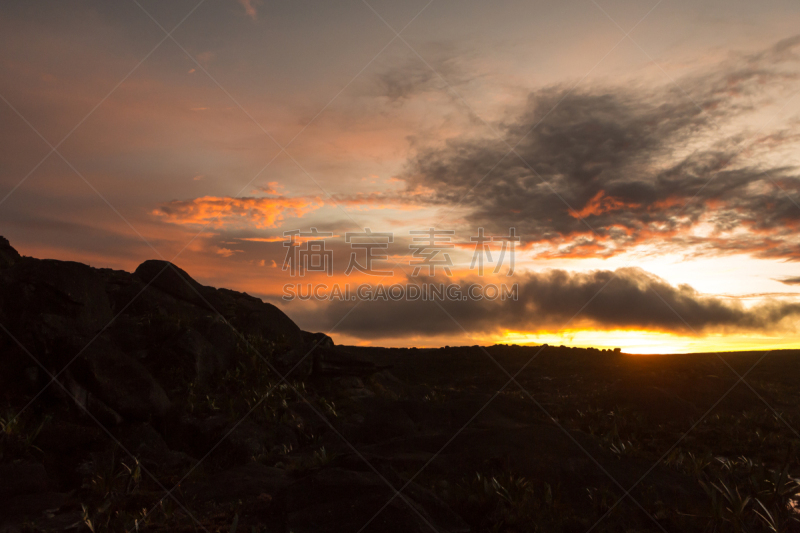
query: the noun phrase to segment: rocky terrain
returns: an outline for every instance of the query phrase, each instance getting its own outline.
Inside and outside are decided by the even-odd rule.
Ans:
[[[796,531],[797,461],[800,360],[794,352],[634,357],[609,351],[517,346],[463,347],[432,350],[341,347],[324,334],[303,332],[278,308],[246,294],[201,285],[176,266],[162,261],[145,261],[132,273],[91,267],[78,263],[22,257],[2,238],[0,252],[0,531],[221,531],[270,532],[665,531]]]

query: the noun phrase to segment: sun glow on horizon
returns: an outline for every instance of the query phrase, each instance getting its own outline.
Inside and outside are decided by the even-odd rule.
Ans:
[[[431,349],[443,347],[474,346],[489,346],[497,344],[514,344],[522,346],[535,346],[542,345],[605,349],[620,348],[623,353],[634,355],[663,355],[687,353],[704,353],[800,349],[800,342],[775,336],[760,335],[756,336],[744,334],[736,335],[715,334],[699,337],[683,336],[665,332],[634,330],[566,330],[562,332],[532,332],[506,331],[498,335],[472,336],[414,336],[399,338],[362,339],[345,334],[330,333],[336,343],[341,345]]]
[[[573,347],[606,349],[621,348],[623,353],[642,355],[740,351],[800,348],[800,343],[795,340],[788,342],[779,337],[763,335],[734,335],[716,334],[704,336],[684,336],[666,332],[635,330],[566,330],[559,333],[546,333],[506,332],[498,342],[518,344],[539,344],[562,345]]]

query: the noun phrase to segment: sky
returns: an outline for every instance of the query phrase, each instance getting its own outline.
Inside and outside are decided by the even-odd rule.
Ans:
[[[224,0],[27,2],[10,0],[0,8],[0,232],[22,254],[132,271],[146,259],[170,260],[204,284],[244,291],[277,305],[306,330],[327,332],[337,343],[392,346],[432,346],[506,343],[617,347],[634,354],[800,347],[800,170],[800,5],[795,1],[662,1],[602,0],[548,2],[406,1],[294,1]],[[516,286],[516,298],[348,299],[286,298],[300,288],[368,285]],[[314,246],[330,251],[330,273],[307,267],[294,272],[286,259]],[[367,272],[351,269],[351,253],[362,267],[368,252],[378,257]],[[433,228],[439,236],[427,249],[414,239]],[[291,240],[290,234],[313,229],[328,236]],[[519,238],[500,260],[504,241],[513,232]],[[488,263],[481,274],[478,255]]]

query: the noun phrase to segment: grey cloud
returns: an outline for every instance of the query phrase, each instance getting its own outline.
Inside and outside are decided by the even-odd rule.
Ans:
[[[497,333],[507,329],[521,331],[557,331],[568,325],[604,329],[631,329],[664,331],[690,335],[741,330],[773,331],[794,326],[792,321],[800,312],[800,304],[771,300],[747,309],[737,300],[703,295],[687,285],[674,286],[659,278],[638,268],[621,268],[616,271],[602,270],[585,273],[571,273],[561,270],[533,273],[507,280],[519,284],[519,300],[440,301],[441,307],[430,301],[369,301],[360,303],[336,328],[337,332],[350,334],[362,338],[397,337],[408,335],[430,336],[461,333],[465,330],[474,333]],[[291,303],[286,309],[299,323],[326,330],[335,326],[355,303],[334,301],[325,306],[311,308],[300,302]],[[463,291],[471,283],[480,279],[461,283]]]
[[[468,83],[477,77],[474,66],[465,64],[475,53],[457,49],[453,44],[437,43],[429,43],[419,49],[427,64],[412,51],[401,45],[398,53],[387,53],[385,58],[381,58],[372,79],[371,96],[384,97],[393,103],[400,104],[420,94],[433,91],[452,97],[446,86],[458,87]]]
[[[726,62],[713,71],[676,81],[687,93],[671,84],[654,88],[619,86],[580,88],[572,92],[561,85],[531,92],[523,112],[500,126],[503,139],[452,138],[442,147],[420,150],[410,163],[404,177],[410,190],[428,189],[434,192],[426,200],[446,207],[458,203],[468,211],[467,222],[499,231],[514,225],[531,241],[575,246],[577,238],[587,238],[603,253],[612,254],[638,243],[655,239],[661,242],[688,238],[688,229],[704,219],[714,227],[715,234],[696,242],[699,248],[721,253],[749,252],[759,256],[796,258],[793,227],[800,222],[800,210],[786,194],[800,198],[800,176],[794,166],[763,163],[766,151],[795,144],[798,132],[791,129],[757,135],[744,131],[731,134],[728,129],[736,118],[765,107],[777,95],[784,95],[797,84],[800,37],[793,37],[761,52]],[[753,229],[752,238],[729,240],[714,235],[739,228]],[[516,146],[516,153],[509,153],[509,146]]]

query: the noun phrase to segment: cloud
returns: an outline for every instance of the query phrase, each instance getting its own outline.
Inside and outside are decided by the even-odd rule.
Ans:
[[[452,44],[436,43],[428,43],[426,52],[431,68],[417,57],[401,56],[387,52],[387,57],[384,61],[384,66],[377,69],[377,73],[372,77],[371,95],[386,98],[390,103],[401,104],[421,94],[432,92],[441,93],[447,85],[458,87],[468,83],[475,77],[475,65],[470,65],[469,69],[464,65],[465,57],[469,53],[454,48]],[[447,82],[442,81],[443,77]]]
[[[160,205],[152,214],[171,223],[180,224],[203,225],[208,224],[214,228],[244,228],[248,227],[261,228],[271,228],[278,227],[286,216],[300,217],[321,207],[323,203],[320,199],[309,197],[244,197],[240,198],[206,196],[187,200],[176,200]]]
[[[791,285],[800,285],[800,277],[790,277],[792,278],[779,279],[775,280],[784,284]]]
[[[519,284],[519,300],[441,301],[444,311],[431,301],[366,301],[361,303],[339,323],[354,303],[334,301],[328,305],[312,309],[299,305],[288,309],[292,316],[319,329],[336,327],[336,331],[362,338],[397,337],[408,335],[434,336],[448,334],[476,333],[497,334],[505,331],[556,332],[568,325],[570,329],[587,328],[602,330],[640,330],[669,332],[692,336],[712,333],[742,331],[778,331],[795,328],[793,320],[800,314],[800,304],[770,300],[748,308],[738,300],[701,294],[688,285],[675,286],[652,274],[637,268],[622,268],[615,271],[601,270],[584,273],[572,273],[562,270],[553,270],[500,280],[510,285],[513,281]],[[460,283],[463,292],[470,283],[482,281],[474,278]]]
[[[152,211],[152,215],[171,223],[185,225],[208,225],[217,230],[247,229],[252,228],[261,229],[279,227],[286,217],[301,217],[326,205],[347,207],[359,210],[387,209],[404,210],[420,209],[421,205],[417,198],[425,192],[417,190],[414,194],[406,195],[393,192],[383,193],[360,193],[335,195],[327,200],[317,196],[306,196],[290,197],[276,194],[274,183],[268,188],[256,189],[271,196],[245,197],[225,197],[207,196],[184,200],[176,200],[161,204],[158,208]],[[279,242],[282,237],[250,237],[241,240],[269,242]]]
[[[527,241],[542,244],[544,257],[583,255],[587,249],[607,257],[643,244],[657,244],[691,253],[746,253],[759,257],[798,259],[800,211],[792,198],[800,198],[800,172],[791,160],[779,161],[776,154],[791,154],[800,138],[797,122],[786,129],[753,135],[741,124],[757,116],[759,125],[767,120],[757,114],[776,102],[780,105],[797,89],[800,37],[793,37],[755,54],[739,57],[700,74],[676,80],[680,89],[671,84],[657,87],[607,85],[575,89],[557,85],[531,92],[521,111],[498,126],[502,138],[457,136],[440,145],[417,151],[403,176],[410,192],[422,188],[433,193],[419,197],[420,201],[445,207],[459,205],[466,213],[467,223],[500,231],[515,226]]]
[[[221,256],[224,257],[229,257],[235,254],[237,252],[228,248],[220,247],[222,248],[215,248],[214,250],[216,254]]]
[[[358,193],[352,194],[334,194],[332,197],[336,204],[354,208],[360,210],[383,209],[406,210],[416,210],[424,207],[420,201],[420,197],[431,192],[419,189],[408,193],[394,192],[396,191],[386,192]]]
[[[256,20],[257,14],[257,10],[255,6],[261,3],[257,0],[237,0],[239,4],[243,6],[245,10],[246,14],[254,20]]]

